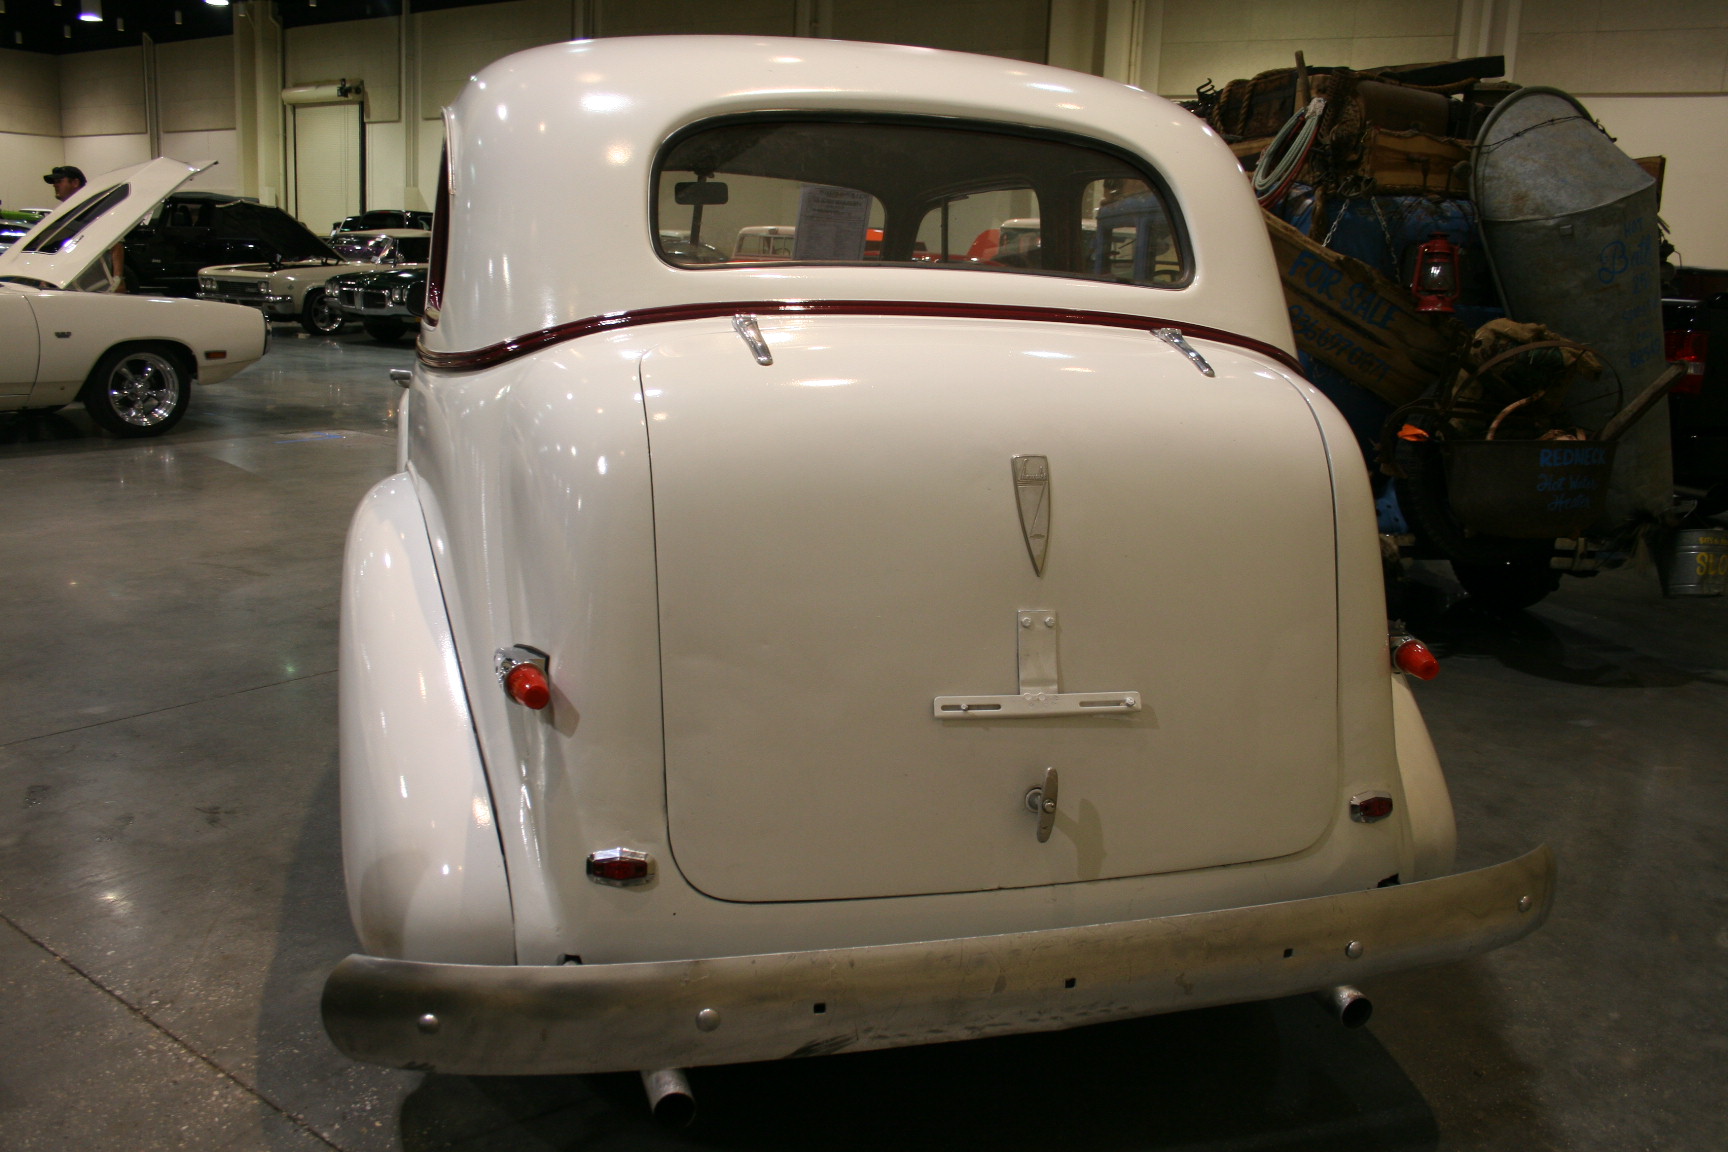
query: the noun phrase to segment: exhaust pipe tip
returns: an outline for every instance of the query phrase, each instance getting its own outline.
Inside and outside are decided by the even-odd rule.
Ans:
[[[696,1113],[696,1104],[693,1093],[683,1069],[673,1068],[640,1072],[651,1113],[657,1122],[669,1128],[680,1129],[688,1127],[693,1121]]]
[[[1370,999],[1353,986],[1340,985],[1314,993],[1316,997],[1346,1028],[1358,1028],[1367,1023],[1374,1011]]]

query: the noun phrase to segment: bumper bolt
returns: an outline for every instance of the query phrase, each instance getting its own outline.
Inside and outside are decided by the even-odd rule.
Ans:
[[[1520,898],[1518,902],[1518,908],[1520,912],[1529,912],[1533,906],[1533,901],[1530,896],[1526,895]]]
[[[1351,959],[1356,959],[1361,957],[1364,951],[1363,946],[1360,941],[1351,941],[1346,946],[1344,950],[1347,957]]]
[[[696,1025],[699,1031],[711,1032],[717,1029],[721,1023],[720,1013],[716,1010],[711,1008],[706,1008],[699,1011],[696,1015]]]
[[[428,1013],[419,1017],[416,1023],[418,1030],[426,1034],[433,1034],[439,1031],[441,1023],[436,1015]]]

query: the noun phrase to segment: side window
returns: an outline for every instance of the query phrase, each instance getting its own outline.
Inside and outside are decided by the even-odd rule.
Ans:
[[[1082,201],[1087,210],[1092,274],[1119,281],[1152,284],[1175,284],[1183,278],[1183,263],[1164,201],[1143,181],[1132,179],[1095,179],[1085,190]]]
[[[1041,268],[1041,237],[1037,194],[1030,188],[1011,188],[948,197],[925,213],[918,229],[915,259],[946,263],[972,263],[1000,267]]]

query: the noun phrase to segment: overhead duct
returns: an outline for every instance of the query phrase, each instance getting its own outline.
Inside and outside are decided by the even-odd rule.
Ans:
[[[286,105],[328,104],[361,101],[364,96],[363,81],[343,79],[331,82],[297,85],[284,88],[281,93],[282,102]]]

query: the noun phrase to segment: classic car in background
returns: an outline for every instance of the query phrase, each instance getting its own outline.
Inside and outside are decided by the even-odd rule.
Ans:
[[[0,252],[6,250],[40,220],[50,213],[49,209],[2,209],[0,213]]]
[[[362,232],[395,229],[425,230],[431,228],[432,212],[395,209],[373,209],[360,214],[349,216],[335,223],[332,229],[332,236],[347,232]]]
[[[397,229],[372,232],[344,232],[330,238],[327,257],[287,263],[246,264],[206,267],[199,274],[199,297],[256,307],[275,322],[298,322],[309,332],[319,336],[340,333],[347,319],[328,283],[336,276],[358,270],[377,271],[427,259],[431,232],[412,229]]]
[[[1554,860],[1546,848],[1483,870],[1451,875],[1455,832],[1446,785],[1405,676],[1433,674],[1433,657],[1386,618],[1373,501],[1348,425],[1301,376],[1265,227],[1227,146],[1181,109],[1137,89],[1036,64],[913,48],[800,39],[668,36],[536,47],[484,68],[451,108],[424,322],[402,422],[404,468],[366,495],[348,536],[340,639],[342,822],[349,908],[362,948],[328,978],[322,1014],[337,1047],[360,1059],[456,1074],[640,1071],[658,1107],[688,1100],[680,1068],[1033,1031],[1315,990],[1359,1018],[1356,978],[1481,953],[1534,930],[1550,908]],[[793,258],[711,260],[678,247],[751,234],[766,219],[796,226]],[[968,260],[975,238],[1036,219],[1028,267]],[[1133,200],[1102,260],[1085,227]]]
[[[118,436],[144,436],[165,433],[183,418],[195,385],[226,380],[259,359],[268,347],[268,329],[255,310],[215,303],[125,294],[112,265],[113,251],[133,225],[195,172],[174,160],[159,159],[98,177],[44,219],[0,257],[0,410],[53,409],[80,399],[96,425]]]
[[[384,343],[395,343],[410,333],[418,323],[425,306],[427,265],[421,263],[390,268],[343,273],[329,280],[326,290],[346,316],[358,319],[367,334]]]

